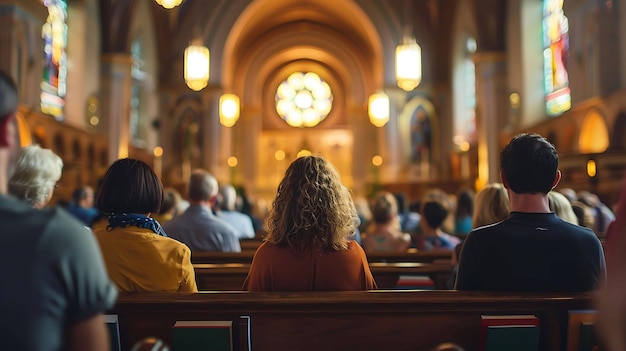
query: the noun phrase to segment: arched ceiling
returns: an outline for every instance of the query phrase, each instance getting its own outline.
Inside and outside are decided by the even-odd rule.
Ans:
[[[300,67],[315,70],[325,67],[326,72],[319,73],[336,75],[334,79],[342,81],[351,95],[358,94],[358,99],[363,100],[368,93],[377,88],[381,88],[383,83],[383,68],[382,47],[378,34],[369,19],[358,6],[351,1],[318,0],[312,1],[272,0],[259,0],[251,3],[239,17],[233,27],[226,41],[222,55],[222,87],[242,94],[246,100],[254,100],[260,96],[249,96],[254,92],[245,88],[251,85],[259,89],[258,82],[272,80],[275,74],[289,75],[281,68],[300,61]],[[264,72],[265,76],[261,76],[259,72]]]

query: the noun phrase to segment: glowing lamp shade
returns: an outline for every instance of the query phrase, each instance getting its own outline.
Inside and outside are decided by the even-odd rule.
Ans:
[[[368,114],[369,114],[370,121],[374,126],[378,127],[382,127],[389,121],[390,109],[389,97],[384,93],[374,93],[369,98]]]
[[[185,49],[184,56],[184,76],[187,86],[194,91],[198,91],[207,86],[209,78],[210,66],[210,56],[209,49],[203,45],[192,44]]]
[[[398,86],[405,91],[411,91],[419,85],[422,77],[421,48],[414,40],[408,40],[403,44],[396,46],[396,77]]]
[[[157,3],[163,7],[167,9],[171,9],[181,4],[182,2],[182,0],[156,0]]]
[[[220,122],[223,126],[227,127],[231,127],[235,125],[238,120],[240,113],[240,101],[237,95],[231,94],[225,94],[220,97],[219,111]]]

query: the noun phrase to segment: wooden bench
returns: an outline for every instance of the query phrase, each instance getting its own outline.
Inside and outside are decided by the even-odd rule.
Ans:
[[[435,283],[435,289],[445,289],[445,283],[452,271],[453,266],[449,264],[407,263],[370,263],[370,268],[380,290],[381,289],[394,289],[401,275],[425,275],[430,277]],[[250,265],[243,263],[225,263],[221,264],[194,264],[197,285],[199,290],[240,290],[249,270]]]
[[[233,320],[235,350],[265,351],[298,350],[431,350],[434,346],[444,342],[453,342],[468,351],[477,350],[481,315],[532,314],[541,319],[540,350],[566,351],[568,311],[593,308],[591,294],[513,294],[446,291],[370,291],[366,292],[305,292],[283,293],[209,292],[195,294],[157,293],[121,293],[113,310],[108,312],[119,316],[122,350],[129,350],[133,343],[146,337],[158,337],[171,346],[171,328],[177,320]],[[247,345],[247,328],[241,316],[248,316],[251,345]]]
[[[401,262],[430,263],[443,262],[450,262],[452,258],[452,250],[424,251],[418,251],[413,249],[406,252],[398,253],[367,253],[369,263],[380,262],[388,262],[386,263]],[[193,264],[214,263],[251,263],[256,247],[252,244],[244,250],[244,242],[248,242],[242,240],[242,253],[220,252],[200,252],[192,251],[191,260]]]

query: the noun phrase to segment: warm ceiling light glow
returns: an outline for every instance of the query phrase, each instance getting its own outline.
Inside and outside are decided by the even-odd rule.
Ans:
[[[284,160],[286,155],[284,151],[282,150],[277,150],[275,153],[275,158],[277,161],[281,161]]]
[[[411,91],[419,85],[422,77],[421,48],[412,37],[405,37],[404,43],[396,47],[396,78],[398,86],[405,91]]]
[[[240,101],[238,96],[234,94],[225,94],[220,97],[219,111],[220,122],[223,126],[227,127],[231,127],[235,125],[239,118],[240,112]]]
[[[193,43],[185,49],[184,56],[184,75],[185,81],[188,87],[195,91],[201,90],[208,85],[210,70],[210,56],[209,49],[200,43]]]
[[[297,157],[311,156],[312,154],[311,150],[303,149],[297,153]]]
[[[100,121],[98,117],[96,116],[92,116],[89,121],[92,126],[94,126],[98,125]]]
[[[458,146],[460,151],[465,152],[469,151],[470,147],[470,143],[466,141],[462,141]]]
[[[376,155],[372,157],[372,161],[371,161],[374,166],[381,166],[383,162],[383,160],[382,156],[378,155]]]
[[[155,157],[161,157],[163,154],[163,148],[161,146],[157,146],[153,148],[153,153]]]
[[[275,97],[276,106],[276,110],[281,117],[292,127],[313,127],[320,123],[331,112],[333,98],[330,86],[320,78],[318,74],[311,72],[306,73],[300,72],[294,72],[287,79],[278,86]]]
[[[389,120],[389,97],[383,92],[372,94],[369,98],[368,112],[370,121],[374,126],[379,127],[383,127]]]
[[[237,166],[238,165],[238,161],[237,157],[233,156],[231,156],[227,159],[227,163],[229,167],[233,168]]]
[[[182,2],[182,0],[155,0],[157,3],[167,9],[171,9],[181,4]]]

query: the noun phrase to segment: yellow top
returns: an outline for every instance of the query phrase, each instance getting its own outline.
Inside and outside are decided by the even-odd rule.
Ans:
[[[194,270],[190,260],[190,249],[185,245],[173,239],[161,236],[147,229],[131,226],[123,228],[108,229],[101,227],[94,229],[94,233],[100,245],[108,273],[112,281],[116,284],[120,291],[131,292],[197,292]]]

